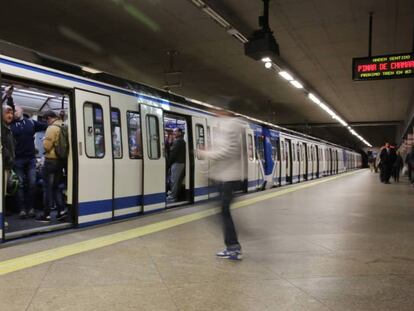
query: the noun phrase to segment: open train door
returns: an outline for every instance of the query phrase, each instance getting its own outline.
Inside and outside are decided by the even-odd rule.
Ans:
[[[209,193],[208,166],[209,164],[207,159],[199,156],[194,152],[194,168],[192,172],[193,174],[193,186],[194,202],[205,200],[209,198]],[[196,117],[192,116],[192,132],[193,136],[192,140],[194,144],[194,150],[206,150],[207,128],[207,122],[205,118]]]
[[[159,108],[141,104],[142,146],[143,144],[143,209],[144,213],[167,207],[166,206],[166,167],[164,151],[164,139],[163,116],[163,111]]]
[[[75,88],[76,120],[78,146],[78,160],[77,185],[79,225],[82,226],[88,224],[97,223],[111,220],[113,216],[113,157],[112,146],[110,97],[108,96],[82,90]]]

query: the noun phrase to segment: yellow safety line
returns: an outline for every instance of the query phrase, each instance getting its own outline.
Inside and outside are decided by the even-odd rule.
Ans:
[[[202,219],[213,215],[219,213],[220,208],[214,208],[202,211],[168,220],[163,221],[137,228],[88,240],[59,247],[44,251],[11,259],[0,262],[0,275],[3,275],[67,257],[108,246],[121,242],[164,230],[194,221]],[[355,173],[355,171],[307,183],[295,186],[275,192],[265,194],[252,198],[236,202],[232,207],[233,209],[242,207],[283,195],[299,190],[307,188],[326,182]]]

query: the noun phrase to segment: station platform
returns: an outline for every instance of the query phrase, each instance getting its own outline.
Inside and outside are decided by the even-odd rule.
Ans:
[[[400,183],[387,185],[380,183],[378,175],[365,170],[353,172],[239,197],[234,204],[233,214],[245,258],[239,262],[216,258],[215,253],[223,247],[221,227],[217,208],[211,203],[182,208],[85,230],[79,230],[29,239],[4,245],[0,250],[0,310],[292,310],[413,310],[414,300],[414,190],[403,177]]]

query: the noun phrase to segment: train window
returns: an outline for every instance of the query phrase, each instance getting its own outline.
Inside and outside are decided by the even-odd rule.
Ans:
[[[248,134],[248,157],[250,161],[254,160],[253,145],[253,138],[251,134]]]
[[[96,158],[103,158],[105,155],[105,144],[104,133],[103,116],[103,112],[102,108],[99,104],[87,102],[84,105],[84,119],[85,149],[87,157]]]
[[[257,136],[257,144],[256,148],[258,156],[258,157],[260,160],[264,160],[264,137],[262,135],[258,135],[260,136]]]
[[[204,126],[200,124],[196,124],[196,149],[199,150],[205,150],[205,137]],[[197,152],[197,159],[201,160],[205,157],[201,157]]]
[[[298,142],[297,146],[296,150],[297,148],[297,157],[298,161],[302,161],[300,151],[300,146]]]
[[[285,159],[285,147],[283,146],[285,146],[283,142],[282,141],[281,147],[281,151],[282,159],[280,160],[284,161]]]
[[[277,139],[273,137],[270,138],[270,139],[272,150],[272,157],[273,161],[276,161],[277,159],[278,154],[277,153]]]
[[[115,159],[119,159],[122,158],[122,145],[121,124],[121,120],[120,113],[119,109],[115,108],[111,108],[111,119],[112,139],[113,155]]]
[[[156,116],[152,115],[147,115],[146,118],[147,134],[148,156],[151,159],[159,159],[160,157],[159,131],[159,126],[158,119]]]
[[[128,111],[127,114],[127,123],[128,137],[128,141],[129,157],[132,159],[142,159],[142,143],[140,115],[138,112],[134,112]]]
[[[296,161],[296,151],[294,143],[292,146],[292,160],[295,161]]]

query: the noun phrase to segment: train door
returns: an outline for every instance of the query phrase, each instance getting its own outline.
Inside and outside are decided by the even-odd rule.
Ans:
[[[143,209],[144,213],[155,210],[165,208],[166,204],[166,166],[164,153],[163,128],[163,114],[162,109],[142,104],[141,105],[141,120],[142,128],[143,160]]]
[[[335,166],[336,174],[340,173],[339,172],[339,154],[337,149],[335,150],[336,158],[336,168]]]
[[[320,177],[319,168],[320,170],[319,161],[319,148],[316,144],[315,146],[315,150],[316,162],[316,178],[319,178]]]
[[[289,139],[285,139],[285,143],[286,161],[286,182],[288,183],[292,183],[292,147],[291,140]]]
[[[142,172],[143,168],[142,151],[141,119],[138,104],[134,101],[120,104],[117,102],[118,107],[114,107],[115,103],[113,99],[112,104],[111,115],[112,146],[114,161],[114,217],[117,219],[135,216],[142,212]]]
[[[279,186],[280,184],[280,146],[278,137],[273,133],[271,131],[270,139],[272,151],[273,170],[272,175],[272,185],[275,186]]]
[[[208,195],[209,191],[208,186],[209,186],[208,175],[208,160],[194,153],[194,167],[193,174],[194,172],[193,187],[193,193],[195,202],[203,200],[208,199]],[[205,118],[196,117],[192,117],[192,132],[193,136],[192,138],[193,142],[194,150],[206,150],[207,130],[207,123]]]
[[[306,148],[307,154],[307,179],[310,180],[313,178],[312,173],[312,158],[311,147],[308,143],[307,146],[307,150]]]
[[[246,175],[247,191],[251,191],[256,190],[257,184],[257,168],[255,152],[255,146],[254,133],[252,129],[248,128],[245,135],[246,139],[246,149],[245,153],[247,153],[247,161],[245,167],[247,167],[246,171]]]
[[[297,145],[296,141],[291,141],[292,157],[292,183],[297,183],[299,180],[299,159],[298,154]]]
[[[79,225],[82,225],[110,220],[113,216],[113,199],[114,193],[113,170],[113,161],[111,127],[111,121],[110,117],[111,113],[110,100],[109,96],[102,95],[77,89],[75,89],[76,115],[78,139],[78,176],[77,184]]]
[[[301,149],[301,143],[297,142],[296,147],[297,151],[298,167],[298,182],[300,182],[302,178],[301,176],[302,172],[302,166]]]
[[[279,142],[280,146],[280,160],[281,158],[280,165],[280,183],[281,185],[285,185],[286,183],[286,160],[287,162],[285,147],[285,140],[284,138],[280,138]]]
[[[306,144],[302,142],[301,145],[301,166],[302,178],[303,180],[307,180],[307,165],[306,148]]]
[[[332,150],[333,149],[329,148],[329,175],[332,175],[333,173],[333,155]]]

